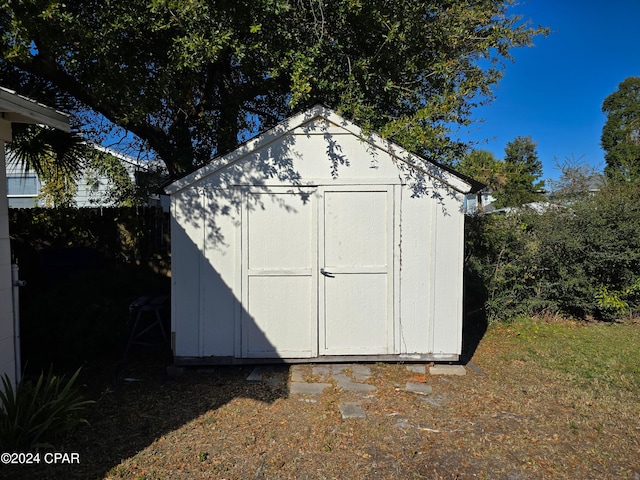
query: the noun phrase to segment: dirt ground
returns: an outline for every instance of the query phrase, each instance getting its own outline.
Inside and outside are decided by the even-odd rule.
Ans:
[[[289,394],[290,368],[283,366],[266,371],[262,383],[246,382],[252,367],[223,367],[188,371],[180,377],[166,377],[163,363],[156,357],[143,354],[132,360],[112,385],[109,381],[109,370],[98,367],[84,369],[88,391],[97,401],[88,414],[90,424],[75,431],[57,451],[79,453],[80,464],[0,466],[0,478],[109,479],[471,479],[640,479],[640,399],[637,392],[625,391],[603,397],[593,391],[576,386],[564,375],[541,368],[525,356],[516,358],[508,354],[515,346],[506,335],[489,331],[476,350],[466,376],[436,376],[415,374],[404,364],[370,363],[371,377],[366,381],[377,388],[370,392],[350,392],[333,385],[318,395]],[[358,403],[366,414],[366,419],[343,419],[338,405]],[[417,394],[405,390],[408,381],[426,383],[432,387],[432,394]],[[304,380],[315,381],[311,365],[301,367]]]

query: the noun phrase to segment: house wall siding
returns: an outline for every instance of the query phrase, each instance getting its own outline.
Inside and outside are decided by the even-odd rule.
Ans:
[[[90,207],[106,207],[115,206],[110,194],[114,184],[106,177],[93,178],[86,174],[82,174],[77,180],[77,188],[74,198],[74,203],[77,208]],[[15,178],[23,178],[26,176],[36,176],[37,191],[31,196],[9,196],[9,208],[26,208],[41,207],[45,206],[43,199],[39,197],[42,187],[45,185],[33,171],[27,173],[25,165],[9,157],[6,163],[6,171],[7,175]],[[128,174],[132,181],[135,181],[135,172],[137,167],[127,162],[122,162]]]
[[[7,374],[13,381],[15,373],[15,358],[13,312],[12,283],[8,209],[5,166],[5,149],[4,139],[0,137],[0,375]],[[1,124],[6,123],[0,119],[0,127],[6,132],[6,126]]]

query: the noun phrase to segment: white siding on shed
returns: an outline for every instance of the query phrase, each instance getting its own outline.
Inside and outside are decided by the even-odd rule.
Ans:
[[[461,351],[462,321],[463,199],[472,186],[457,175],[416,157],[376,135],[365,135],[354,125],[321,106],[286,121],[242,147],[166,187],[172,198],[172,328],[174,335],[174,353],[179,360],[196,360],[277,358],[286,360],[352,358],[456,359]]]

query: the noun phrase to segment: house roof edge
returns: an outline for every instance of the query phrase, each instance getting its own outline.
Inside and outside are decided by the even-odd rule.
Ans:
[[[49,126],[69,133],[71,131],[69,121],[69,115],[55,109],[23,96],[12,90],[0,86],[0,116],[9,122],[44,124]]]

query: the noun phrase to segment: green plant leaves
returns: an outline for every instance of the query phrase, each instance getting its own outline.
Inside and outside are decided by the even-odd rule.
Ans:
[[[467,273],[486,289],[485,309],[488,317],[495,320],[505,320],[518,315],[536,315],[544,312],[559,313],[573,317],[611,320],[640,313],[640,208],[637,201],[640,196],[639,185],[607,185],[598,193],[583,193],[582,197],[572,195],[566,203],[559,203],[541,213],[523,209],[503,215],[492,215],[469,219],[467,239],[468,250]]]
[[[9,451],[23,451],[44,448],[51,448],[55,438],[86,422],[81,413],[92,401],[84,399],[74,385],[81,369],[76,371],[68,381],[53,374],[52,368],[45,377],[43,372],[34,384],[24,379],[14,389],[6,373],[2,379],[3,388],[0,393],[0,448]]]

